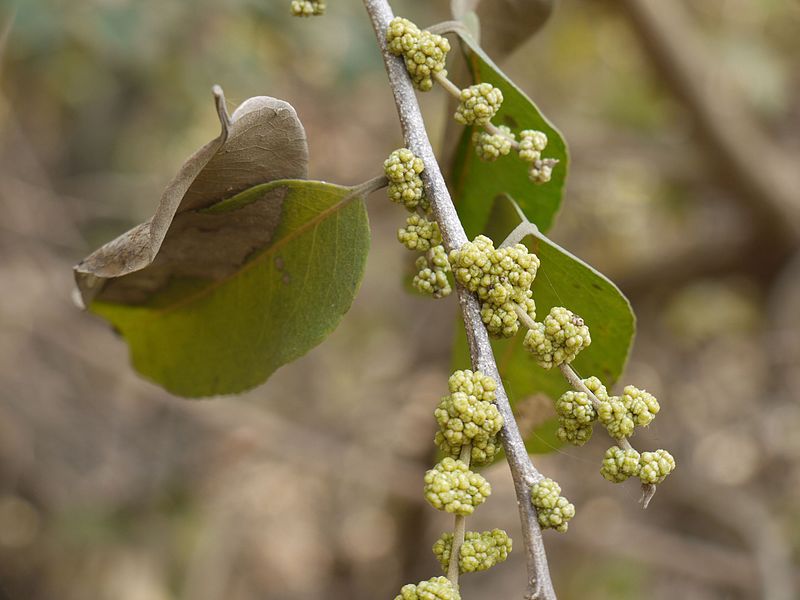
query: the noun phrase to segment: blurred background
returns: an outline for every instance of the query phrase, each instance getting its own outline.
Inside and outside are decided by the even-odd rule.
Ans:
[[[381,173],[380,158],[402,143],[396,115],[369,24],[359,1],[331,0],[324,19],[291,19],[287,0],[0,0],[0,588],[0,597],[15,600],[283,600],[315,598],[393,598],[402,584],[432,576],[439,571],[429,547],[452,520],[423,503],[420,478],[434,456],[432,410],[445,391],[456,306],[453,298],[435,302],[404,293],[407,256],[394,239],[402,214],[378,193],[368,203],[374,238],[365,279],[352,311],[326,342],[243,397],[194,402],[173,398],[131,371],[125,345],[100,321],[78,311],[71,302],[72,266],[92,249],[152,215],[163,187],[186,156],[218,132],[210,86],[221,84],[232,107],[252,95],[269,94],[292,102],[308,130],[312,177],[352,185]],[[502,61],[505,69],[565,134],[573,159],[565,202],[553,238],[613,278],[629,296],[639,317],[639,332],[625,380],[658,396],[663,410],[637,446],[670,449],[680,465],[643,513],[635,483],[612,486],[597,474],[607,438],[533,458],[540,470],[558,480],[579,511],[567,534],[545,533],[560,599],[791,599],[800,597],[800,245],[800,4],[793,0],[561,1],[546,26]],[[463,579],[464,598],[520,598],[526,577],[519,543],[506,564]],[[502,527],[518,538],[517,511],[507,467],[503,462],[485,471],[496,492],[470,522],[470,528]],[[425,25],[448,18],[448,2],[394,1],[395,11]],[[421,99],[435,145],[447,147],[445,96],[434,91]],[[527,403],[523,429],[553,414],[547,403]]]

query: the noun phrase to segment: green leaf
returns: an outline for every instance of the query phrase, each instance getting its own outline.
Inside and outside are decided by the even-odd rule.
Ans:
[[[363,197],[349,188],[314,181],[280,180],[254,187],[200,212],[213,229],[213,219],[222,221],[264,203],[282,200],[280,222],[268,245],[254,252],[237,271],[220,278],[187,277],[175,278],[141,304],[94,300],[88,309],[110,321],[128,341],[134,366],[139,372],[177,395],[196,397],[242,392],[265,381],[277,368],[303,355],[330,334],[350,307],[363,275],[369,244],[369,228]]]
[[[608,386],[613,385],[622,374],[632,345],[635,332],[635,317],[628,301],[616,285],[599,272],[537,231],[523,241],[539,257],[541,264],[532,288],[536,304],[537,320],[541,320],[553,306],[565,306],[583,318],[591,330],[592,344],[578,355],[572,365],[581,377],[597,376]],[[512,405],[538,393],[542,393],[554,400],[569,388],[558,369],[543,370],[523,347],[524,329],[511,339],[493,340],[492,344],[500,373]],[[525,441],[531,452],[558,448],[561,444],[556,435],[552,420],[536,428]],[[503,240],[511,227],[510,202],[503,200],[497,202],[490,221],[491,225],[490,237]],[[469,364],[469,355],[463,331],[458,340],[455,352],[456,364]]]
[[[528,165],[513,153],[494,162],[485,162],[476,157],[471,139],[474,127],[466,128],[459,142],[450,176],[451,187],[457,209],[468,236],[472,238],[479,233],[492,209],[493,200],[499,195],[505,193],[516,199],[527,217],[543,231],[549,230],[561,203],[569,160],[566,144],[561,135],[543,115],[532,101],[498,68],[469,35],[459,31],[468,65],[475,82],[488,82],[500,89],[505,99],[493,122],[497,125],[508,125],[515,134],[524,129],[533,129],[545,132],[549,141],[543,156],[560,160],[549,183],[538,185],[528,179]]]

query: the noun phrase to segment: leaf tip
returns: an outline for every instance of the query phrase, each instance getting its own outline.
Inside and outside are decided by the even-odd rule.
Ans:
[[[212,87],[212,94],[213,94],[216,107],[222,129],[223,139],[227,139],[228,133],[231,123],[231,119],[227,111],[227,107],[223,89],[220,85],[214,84]]]

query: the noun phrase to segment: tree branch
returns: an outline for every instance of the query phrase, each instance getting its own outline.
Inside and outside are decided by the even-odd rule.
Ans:
[[[500,435],[512,476],[519,509],[529,580],[526,598],[533,600],[555,600],[556,596],[550,577],[542,536],[536,513],[530,501],[531,485],[543,478],[530,461],[501,380],[486,330],[481,320],[478,300],[457,283],[456,289],[465,326],[473,368],[493,377],[498,383],[496,402],[505,423]],[[385,30],[394,16],[387,0],[363,0],[372,23],[388,75],[406,145],[415,155],[422,158],[425,168],[422,174],[425,190],[448,251],[463,245],[468,240],[456,212],[431,146],[413,87],[402,60],[390,54],[385,41]]]

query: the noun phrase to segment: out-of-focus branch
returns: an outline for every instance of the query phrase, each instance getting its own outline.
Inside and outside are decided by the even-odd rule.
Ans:
[[[652,61],[671,90],[681,101],[693,117],[700,137],[724,172],[727,181],[737,192],[736,197],[760,225],[773,233],[773,240],[788,246],[800,237],[800,177],[796,168],[797,158],[790,157],[768,139],[739,98],[732,84],[720,77],[719,66],[712,59],[701,37],[679,3],[654,0],[621,0],[620,5]],[[716,83],[713,88],[706,84],[712,80]]]

